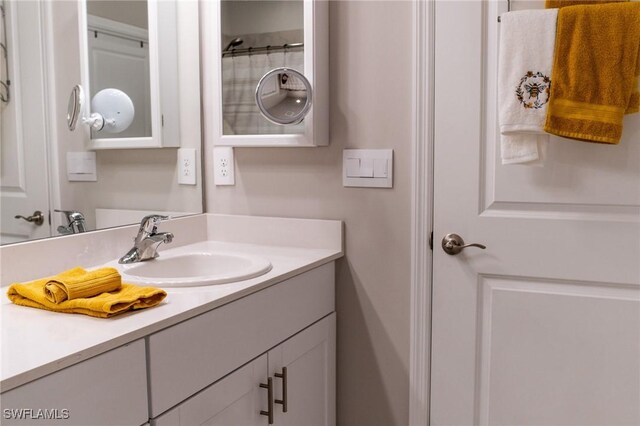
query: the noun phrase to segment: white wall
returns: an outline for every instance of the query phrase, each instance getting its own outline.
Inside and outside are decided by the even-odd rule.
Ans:
[[[303,26],[303,0],[265,1],[243,1],[233,0],[233,1],[222,1],[222,33],[227,36],[233,37],[239,34],[265,33],[270,32],[294,30],[300,30]]]
[[[330,3],[330,83],[331,137],[330,146],[325,148],[236,148],[236,185],[232,187],[214,187],[212,175],[212,135],[205,135],[206,195],[207,212],[311,218],[342,219],[346,225],[346,257],[338,262],[336,291],[338,318],[338,425],[408,425],[409,395],[410,232],[410,183],[412,71],[412,3],[407,1],[336,1]],[[342,151],[346,148],[394,148],[394,189],[343,188],[341,179]],[[203,56],[210,50],[204,45]]]
[[[89,0],[87,3],[87,13],[141,28],[148,29],[148,17],[147,0]]]
[[[77,2],[52,2],[54,33],[55,102],[51,116],[56,129],[55,134],[58,143],[57,174],[52,178],[59,183],[60,200],[54,207],[60,209],[77,209],[85,213],[89,228],[93,228],[95,221],[94,214],[95,208],[152,209],[197,212],[202,210],[202,180],[199,175],[196,186],[177,185],[177,149],[110,150],[97,151],[98,182],[68,182],[66,175],[66,151],[84,151],[83,131],[70,132],[66,126],[67,100],[72,87],[80,82],[80,59],[78,55],[78,42]],[[182,147],[197,148],[199,157],[201,151],[199,89],[199,70],[197,58],[199,46],[197,21],[182,8],[178,17],[180,38],[179,59],[179,75],[182,92],[180,101],[181,119],[181,137]],[[181,3],[190,5],[192,11],[197,10],[196,1],[181,0]],[[59,221],[56,226],[62,222],[62,214],[52,214],[52,219]]]

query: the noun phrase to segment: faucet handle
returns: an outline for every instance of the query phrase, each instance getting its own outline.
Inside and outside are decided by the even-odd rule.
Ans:
[[[84,216],[83,215],[80,211],[68,210],[64,210],[54,209],[54,212],[57,212],[64,213],[68,221],[71,222],[79,219],[84,220]]]
[[[140,224],[139,233],[145,233],[150,234],[155,232],[157,223],[170,219],[170,217],[165,215],[153,214],[145,216],[142,220]]]

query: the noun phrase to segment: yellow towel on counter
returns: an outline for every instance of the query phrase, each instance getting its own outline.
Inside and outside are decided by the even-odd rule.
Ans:
[[[44,289],[47,300],[53,303],[60,303],[66,300],[91,297],[105,292],[109,292],[117,290],[121,287],[121,277],[118,271],[114,268],[102,268],[92,271],[87,271],[82,268],[77,267],[50,278],[46,284]]]
[[[25,283],[13,283],[8,290],[7,295],[12,302],[19,305],[65,313],[77,313],[102,318],[108,318],[125,312],[157,306],[167,295],[164,290],[152,287],[141,287],[126,283],[122,283],[120,289],[109,292],[105,292],[93,297],[66,300],[59,303],[54,303],[48,300],[45,294],[45,286],[53,277],[49,277]],[[67,274],[71,271],[67,271],[59,275]]]
[[[622,136],[623,118],[625,112],[633,112],[634,92],[637,92],[640,52],[640,2],[616,3],[565,7],[559,10],[551,93],[544,130],[549,133],[582,141],[617,144]]]
[[[596,4],[609,3],[626,2],[630,0],[545,0],[545,8],[549,9],[550,8],[560,8],[569,6],[580,5],[587,5],[591,4],[592,5]]]

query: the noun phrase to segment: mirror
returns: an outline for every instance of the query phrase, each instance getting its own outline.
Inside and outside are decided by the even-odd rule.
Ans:
[[[104,115],[103,111],[96,109],[94,103],[96,95],[106,89],[116,89],[127,95],[134,107],[135,113],[128,127],[118,132],[111,132],[108,125],[91,129],[91,139],[128,137],[133,138],[152,137],[151,88],[150,45],[157,42],[149,39],[149,8],[146,0],[115,1],[111,0],[88,0],[86,4],[86,18],[88,81],[88,94],[91,105],[91,111]],[[118,99],[125,99],[121,95]]]
[[[304,126],[283,127],[262,116],[255,101],[255,91],[259,81],[267,72],[275,68],[286,67],[304,73],[304,39],[303,0],[248,1],[224,0],[221,3],[222,92],[223,114],[224,125],[223,130],[225,135],[275,134],[288,133],[304,133]]]
[[[74,131],[77,123],[79,119],[82,112],[84,101],[84,95],[83,91],[82,86],[76,84],[72,90],[69,100],[67,110],[67,125],[70,131]]]
[[[304,118],[310,109],[312,102],[312,89],[310,84],[304,75],[295,70],[283,67],[277,68],[265,74],[258,83],[255,95],[256,103],[260,111],[265,118],[271,122],[278,125],[289,125],[301,123]]]
[[[70,131],[74,131],[78,120],[87,125],[92,129],[99,132],[110,133],[122,133],[130,127],[135,117],[135,109],[132,101],[127,94],[117,89],[110,88],[102,90],[95,95],[91,103],[93,112],[88,118],[84,114],[84,91],[80,85],[75,85],[70,95],[67,111],[67,125]]]
[[[0,16],[0,174],[0,243],[5,244],[140,222],[145,213],[159,213],[174,216],[203,212],[200,158],[201,147],[200,94],[199,50],[199,2],[169,0],[47,1],[5,1],[0,3],[4,17]],[[137,104],[135,91],[127,86],[117,88],[112,81],[100,86],[90,74],[87,44],[89,35],[96,41],[95,31],[88,31],[89,11],[101,18],[115,20],[120,18],[103,16],[101,10],[109,9],[123,18],[122,24],[137,26],[130,19],[139,19],[139,10],[146,10],[148,40],[127,45],[121,54],[113,47],[93,49],[100,79],[113,73],[125,82],[136,81],[136,88],[151,99],[151,137],[148,124],[135,124],[145,107]],[[178,150],[167,146],[196,150],[196,185],[178,184]],[[123,102],[122,91],[133,101],[134,120],[119,133],[106,133],[110,122],[118,132],[123,109],[111,97]],[[103,131],[95,132],[81,122],[99,109],[105,122]],[[144,65],[147,59],[126,53],[134,49],[147,50],[149,66]],[[123,58],[138,65],[127,69],[118,61],[108,59],[114,56]],[[148,72],[148,87],[139,82],[141,70]],[[106,28],[98,30],[97,40],[103,40]],[[157,106],[159,119],[155,121],[153,109]],[[152,102],[155,86],[158,102]],[[85,76],[90,81],[88,87],[83,84]],[[90,139],[93,134],[100,134],[99,139]],[[160,136],[161,145],[156,144],[156,135]],[[157,63],[154,75],[152,63]]]
[[[329,144],[328,123],[329,119],[328,48],[328,2],[323,0],[219,0],[200,3],[203,16],[203,49],[209,53],[203,64],[204,104],[210,106],[206,113],[212,119],[211,128],[214,144],[221,146],[294,147],[324,146]],[[287,68],[305,76],[309,86],[313,88],[313,102],[311,106],[308,90],[306,103],[299,98],[301,104],[308,106],[303,122],[293,110],[287,110],[296,116],[295,120],[281,119],[261,113],[256,98],[256,88],[262,77],[276,68]],[[265,96],[263,106],[273,110],[274,105],[265,105],[273,99]]]
[[[88,97],[85,103],[85,115],[92,118],[87,149],[170,147],[180,146],[179,135],[179,124],[175,119],[180,113],[176,100],[179,95],[178,84],[177,12],[179,0],[79,0],[79,6],[82,85]],[[100,120],[92,113],[103,113],[94,109],[94,97],[104,89],[116,89],[126,94],[134,105],[134,117],[128,127],[117,132],[110,132],[110,126],[99,126]]]

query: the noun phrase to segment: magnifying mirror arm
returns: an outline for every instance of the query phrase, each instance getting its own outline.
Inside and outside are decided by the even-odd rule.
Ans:
[[[112,124],[114,123],[108,123],[111,121],[116,122],[113,120],[105,120],[101,114],[93,112],[89,117],[82,117],[82,122],[87,125],[88,125],[93,129],[98,131],[104,128],[105,123]]]

